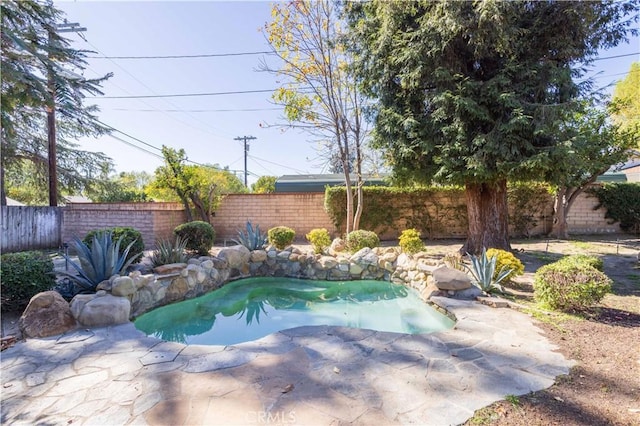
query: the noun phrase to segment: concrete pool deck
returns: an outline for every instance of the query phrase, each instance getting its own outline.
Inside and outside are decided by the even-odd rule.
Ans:
[[[479,303],[434,297],[436,303],[455,315],[458,320],[454,329],[428,335],[409,335],[339,327],[301,327],[276,333],[256,341],[230,346],[187,346],[147,337],[130,324],[103,328],[75,330],[62,336],[22,341],[1,353],[1,424],[94,425],[223,425],[294,424],[298,425],[387,424],[451,425],[463,423],[478,409],[510,395],[520,395],[552,386],[556,376],[567,373],[574,362],[565,359],[545,337],[529,316],[511,309],[494,309]]]

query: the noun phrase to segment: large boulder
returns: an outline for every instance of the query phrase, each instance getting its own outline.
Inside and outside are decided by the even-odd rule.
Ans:
[[[432,275],[433,283],[441,290],[451,290],[456,291],[468,289],[472,286],[470,277],[465,273],[459,270],[444,266],[433,270]]]
[[[115,296],[121,296],[125,297],[131,295],[135,293],[137,289],[133,279],[128,276],[119,276],[113,280],[112,285],[111,293]]]
[[[100,291],[92,295],[79,295],[75,296],[71,303],[71,311],[76,320],[84,326],[92,327],[107,326],[125,323],[129,321],[131,306],[130,302],[127,298],[110,295],[103,291]]]
[[[227,261],[229,268],[241,269],[248,264],[251,256],[251,252],[245,246],[241,245],[234,245],[236,246],[226,247],[220,250],[217,257]]]
[[[46,337],[61,334],[76,327],[76,322],[71,312],[69,305],[59,293],[55,291],[48,291],[39,293],[32,297],[27,307],[19,320],[19,327],[24,337]]]

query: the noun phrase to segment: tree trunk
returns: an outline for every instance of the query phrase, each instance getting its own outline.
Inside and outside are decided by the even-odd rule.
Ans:
[[[7,205],[6,193],[5,188],[4,165],[3,164],[0,168],[0,205],[5,206]]]
[[[482,252],[482,248],[496,248],[506,250],[511,250],[509,241],[508,228],[507,183],[504,179],[493,183],[467,184],[465,189],[468,217],[468,234],[466,242],[461,249],[462,253],[476,254]]]
[[[551,232],[551,236],[564,240],[568,239],[568,227],[567,223],[568,207],[567,202],[568,200],[567,195],[568,189],[565,187],[560,187],[557,192],[554,199],[554,211],[553,224]]]

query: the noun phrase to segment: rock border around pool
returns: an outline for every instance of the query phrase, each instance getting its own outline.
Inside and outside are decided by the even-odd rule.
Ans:
[[[278,250],[271,246],[263,250],[250,251],[242,245],[222,248],[217,255],[190,259],[188,264],[181,263],[160,266],[154,269],[154,274],[142,275],[138,270],[126,276],[115,276],[99,284],[97,294],[75,296],[69,305],[57,292],[52,291],[41,293],[33,297],[19,320],[20,329],[25,337],[45,337],[63,333],[78,326],[89,327],[99,327],[125,323],[153,309],[172,303],[197,297],[216,289],[233,280],[251,277],[282,277],[338,281],[371,279],[389,281],[415,289],[423,300],[430,303],[430,297],[443,296],[459,299],[475,300],[482,292],[471,284],[469,276],[461,271],[445,267],[441,261],[424,252],[413,255],[402,253],[395,247],[364,248],[356,253],[339,253],[335,256],[306,253],[294,247]]]

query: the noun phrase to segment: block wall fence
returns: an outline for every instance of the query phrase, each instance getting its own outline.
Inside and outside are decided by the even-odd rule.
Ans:
[[[2,206],[2,252],[47,248],[58,248],[74,236],[82,237],[92,230],[120,226],[128,226],[139,230],[142,234],[146,249],[153,249],[157,239],[171,238],[173,229],[187,220],[181,203],[153,203],[73,204],[56,208]],[[247,219],[266,232],[271,227],[283,225],[294,228],[298,241],[305,241],[304,237],[311,229],[326,228],[334,238],[343,232],[336,228],[324,209],[324,193],[285,193],[281,194],[232,194],[226,195],[211,221],[219,243],[227,244],[237,236],[237,230],[244,229]],[[598,200],[582,193],[571,208],[568,222],[570,235],[620,233],[618,223],[610,224],[604,217],[605,209],[594,210]],[[450,213],[460,211],[465,202],[464,198],[448,200],[438,197],[438,206],[443,210],[430,214],[440,214],[446,226],[431,230],[431,234],[422,236],[432,238],[464,238],[466,230],[464,219]],[[412,226],[400,212],[397,222],[390,229],[376,230],[383,240],[396,240],[401,231]],[[551,229],[551,203],[542,216],[535,219],[537,224],[535,228],[529,230],[531,236],[547,234]]]
[[[141,232],[146,249],[154,249],[156,239],[172,237],[172,232],[175,227],[187,221],[183,205],[179,203],[161,203],[149,202],[147,203],[114,203],[102,204],[94,203],[70,204],[62,208],[62,219],[61,236],[62,242],[68,242],[75,236],[82,238],[91,230],[114,227],[131,227]]]

